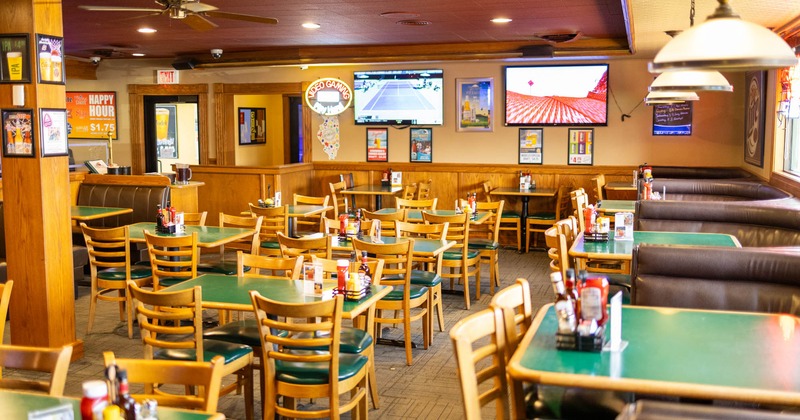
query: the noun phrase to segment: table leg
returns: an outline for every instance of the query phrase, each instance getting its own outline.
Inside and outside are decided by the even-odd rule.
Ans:
[[[375,196],[375,211],[380,210],[382,207],[382,196],[379,194]]]
[[[297,236],[295,230],[295,219],[297,219],[293,217],[289,217],[288,220],[288,236],[292,238],[296,238]]]
[[[523,242],[523,246],[527,247],[526,240],[527,218],[529,213],[528,206],[530,197],[526,195],[521,196],[522,202],[522,208],[520,225],[521,235],[521,241]],[[517,251],[521,253],[527,252],[527,249],[522,250]]]

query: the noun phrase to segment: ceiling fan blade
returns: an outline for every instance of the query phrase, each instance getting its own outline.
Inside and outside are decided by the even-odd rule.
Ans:
[[[274,18],[256,16],[251,15],[225,12],[215,11],[209,11],[203,13],[211,17],[228,19],[245,21],[257,23],[270,24],[277,24],[278,20]]]
[[[101,11],[124,12],[130,11],[135,12],[144,12],[159,13],[163,12],[163,9],[149,8],[126,7],[108,6],[99,6],[85,5],[81,5],[77,7],[84,10],[93,11]]]
[[[218,25],[199,15],[195,14],[191,14],[186,16],[182,21],[193,29],[202,32],[214,29],[219,26]]]
[[[189,3],[182,3],[180,7],[191,12],[198,13],[212,11],[219,9],[211,5],[206,4],[198,2],[191,2]]]

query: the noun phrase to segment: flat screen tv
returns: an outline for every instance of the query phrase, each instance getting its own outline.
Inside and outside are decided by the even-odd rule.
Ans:
[[[576,64],[570,65],[528,66],[505,66],[505,125],[510,126],[535,126],[539,125],[560,126],[607,126],[608,105],[607,100],[608,78],[608,64]]]
[[[439,70],[386,70],[358,71],[354,73],[354,108],[355,124],[360,125],[443,125],[443,71]]]

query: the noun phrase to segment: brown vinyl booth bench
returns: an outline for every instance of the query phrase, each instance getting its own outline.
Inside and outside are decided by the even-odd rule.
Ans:
[[[666,193],[666,201],[756,201],[790,199],[792,195],[769,185],[758,182],[751,181],[720,179],[667,179],[653,178],[653,192]]]

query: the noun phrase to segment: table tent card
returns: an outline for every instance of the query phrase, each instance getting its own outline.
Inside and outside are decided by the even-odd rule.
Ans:
[[[633,223],[634,217],[633,213],[627,212],[620,212],[615,214],[615,219],[614,240],[633,241]]]

